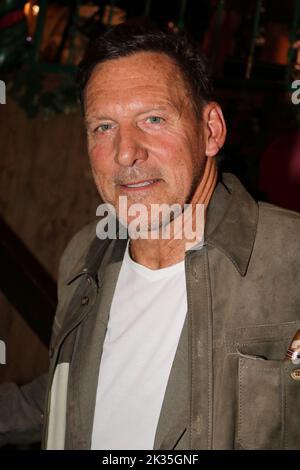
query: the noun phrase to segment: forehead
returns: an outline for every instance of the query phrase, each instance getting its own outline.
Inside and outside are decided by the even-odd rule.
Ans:
[[[143,99],[146,100],[165,100],[175,104],[183,100],[187,97],[186,87],[179,68],[170,57],[163,53],[147,52],[139,52],[130,56],[106,61],[96,66],[92,73],[85,90],[85,106],[86,110],[93,108],[99,104],[106,104],[110,99],[121,104],[126,101]]]

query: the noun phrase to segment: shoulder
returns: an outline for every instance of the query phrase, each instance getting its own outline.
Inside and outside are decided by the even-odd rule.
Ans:
[[[285,209],[268,203],[262,202],[258,202],[259,212],[259,223],[263,228],[268,229],[274,229],[275,231],[274,236],[277,232],[279,235],[283,233],[292,237],[296,234],[299,242],[300,226],[300,213],[291,210]]]
[[[296,255],[299,261],[300,251],[300,213],[278,207],[268,203],[260,202],[258,203],[259,211],[257,234],[258,240],[264,244],[265,249],[269,249],[274,252],[278,249],[282,250],[282,254],[295,259]]]

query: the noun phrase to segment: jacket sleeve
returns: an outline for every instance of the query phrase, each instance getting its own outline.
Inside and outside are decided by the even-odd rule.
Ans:
[[[5,383],[0,385],[0,447],[9,444],[28,444],[41,441],[43,424],[43,413],[45,402],[48,383],[48,374],[45,373],[28,384],[22,386],[18,386],[14,383]],[[80,263],[84,258],[90,242],[96,235],[96,220],[86,226],[71,239],[64,251],[60,259],[58,276],[58,302],[52,330],[51,344],[53,343],[62,326],[66,307],[70,299],[66,294],[66,281],[76,263]]]
[[[47,382],[47,372],[30,383],[20,387],[13,383],[5,383],[0,386],[0,447],[9,444],[29,444],[40,441],[42,436],[43,412]]]

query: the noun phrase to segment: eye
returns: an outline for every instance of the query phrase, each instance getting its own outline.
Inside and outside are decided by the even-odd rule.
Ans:
[[[145,120],[151,124],[156,124],[154,125],[161,124],[164,119],[162,117],[156,116],[151,116],[149,117]]]
[[[100,125],[95,128],[95,132],[105,133],[111,129],[113,127],[112,124],[106,123]]]

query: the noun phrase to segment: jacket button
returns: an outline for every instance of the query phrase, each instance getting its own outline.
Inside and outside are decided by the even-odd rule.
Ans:
[[[81,305],[83,305],[83,306],[88,304],[89,302],[89,297],[85,296],[83,297],[82,297],[81,301]]]
[[[291,377],[295,380],[300,380],[300,369],[296,369],[291,372]]]

